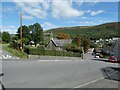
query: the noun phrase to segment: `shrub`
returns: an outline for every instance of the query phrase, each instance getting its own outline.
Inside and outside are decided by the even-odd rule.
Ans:
[[[80,57],[80,51],[82,50],[75,51],[74,53],[69,51],[70,52],[66,51],[62,51],[64,50],[59,51],[53,50],[46,50],[45,51],[44,46],[38,46],[37,48],[35,47],[24,47],[24,52],[28,53],[26,54],[35,55],[40,55],[53,56],[75,56]]]
[[[37,48],[35,47],[24,47],[24,52],[28,53],[26,54],[37,55],[44,55],[45,53],[44,47],[42,46],[38,46]]]
[[[4,31],[2,34],[2,41],[8,43],[11,41],[11,37],[9,33]]]
[[[30,54],[30,47],[28,47],[24,46],[23,48],[25,53]]]
[[[19,50],[19,46],[20,46],[18,42],[14,41],[12,41],[11,43],[10,41],[9,47],[15,49]]]

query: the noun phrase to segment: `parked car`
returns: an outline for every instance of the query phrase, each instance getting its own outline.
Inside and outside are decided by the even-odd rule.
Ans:
[[[113,53],[107,50],[101,50],[101,52],[99,52],[103,55],[111,55]]]
[[[103,57],[100,53],[96,53],[95,56],[95,58],[102,58]]]
[[[114,56],[110,56],[108,59],[109,62],[113,62],[114,63],[118,62],[117,58]]]

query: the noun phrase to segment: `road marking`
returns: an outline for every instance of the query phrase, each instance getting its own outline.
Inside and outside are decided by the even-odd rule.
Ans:
[[[8,55],[2,55],[2,57],[0,57],[0,59],[18,59],[20,58],[15,58],[7,54]]]
[[[3,54],[2,57],[2,58],[7,59]]]
[[[116,72],[114,72],[104,77],[102,77],[100,78],[87,83],[74,87],[73,86],[73,90],[75,88],[80,88],[87,85],[94,83],[105,78],[114,74],[118,72],[117,70]]]
[[[86,61],[84,60],[37,60],[42,62],[53,61],[57,62],[62,61],[60,62],[65,61]]]

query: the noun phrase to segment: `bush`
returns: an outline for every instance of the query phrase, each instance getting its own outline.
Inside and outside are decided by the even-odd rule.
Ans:
[[[29,54],[32,55],[40,55],[53,56],[72,56],[70,57],[75,56],[80,57],[80,53],[76,53],[64,51],[60,51],[50,50],[43,50],[39,48],[40,49],[36,48],[30,48],[29,50]],[[26,53],[27,53],[27,52],[26,51]]]
[[[35,47],[24,47],[24,52],[28,53],[26,54],[35,55],[40,55],[53,56],[72,56],[70,57],[74,56],[72,57],[76,56],[74,57],[80,57],[81,53],[80,55],[80,50],[78,54],[78,50],[77,53],[75,51],[74,53],[69,51],[70,52],[66,51],[62,51],[50,50],[45,50],[43,46],[38,46],[37,48]]]
[[[24,52],[28,53],[26,54],[37,55],[44,55],[45,53],[44,47],[42,46],[38,46],[37,48],[35,47],[24,47]]]
[[[9,33],[4,31],[2,34],[2,41],[8,43],[11,41],[11,37]]]
[[[19,44],[19,43],[15,41],[11,41],[13,42],[10,42],[9,47],[15,49],[19,50],[20,45]]]
[[[38,55],[44,55],[45,53],[45,51],[44,46],[39,46],[37,47],[38,53]]]
[[[25,53],[30,54],[30,47],[28,47],[24,46],[23,49]]]
[[[65,46],[64,48],[68,51],[72,51],[74,53],[82,53],[82,50],[78,47],[75,45],[70,45],[72,44]]]

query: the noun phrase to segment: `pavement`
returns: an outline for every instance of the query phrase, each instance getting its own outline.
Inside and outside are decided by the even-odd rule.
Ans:
[[[119,80],[119,75],[120,69],[118,64],[116,63],[111,63],[106,61],[108,60],[104,59],[94,59],[91,53],[87,53],[86,55],[85,53],[84,59],[79,59],[77,60],[73,58],[71,58],[63,60],[64,58],[56,60],[53,60],[47,57],[46,59],[45,56],[43,61],[42,59],[44,58],[39,58],[35,60],[34,59],[32,60],[10,59],[6,60],[6,59],[1,61],[2,63],[2,71],[4,74],[4,76],[2,78],[3,86],[4,84],[5,88],[69,88],[73,89],[80,88],[118,88]]]

